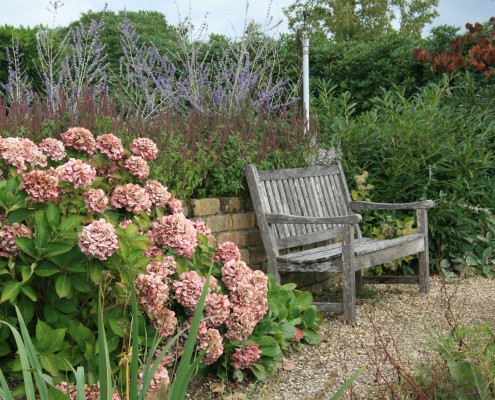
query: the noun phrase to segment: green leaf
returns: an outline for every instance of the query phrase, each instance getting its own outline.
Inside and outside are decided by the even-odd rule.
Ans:
[[[94,291],[95,289],[95,285],[93,284],[88,283],[86,274],[84,277],[74,277],[72,278],[72,282],[74,287],[78,292],[85,293],[90,293]]]
[[[270,336],[260,336],[262,337],[257,337],[254,339],[259,346],[263,356],[271,357],[275,357],[280,355],[281,354],[281,350],[276,339]]]
[[[84,273],[87,271],[87,267],[84,265],[80,263],[76,263],[74,264],[69,264],[65,266],[66,271],[68,271],[74,273]]]
[[[38,350],[42,352],[49,352],[50,343],[52,339],[53,330],[48,324],[41,320],[38,320],[36,326],[36,330],[35,334],[37,345]]]
[[[304,341],[309,344],[318,344],[322,341],[322,336],[317,332],[312,329],[305,329],[307,330],[303,330],[304,335],[303,338]]]
[[[2,357],[11,353],[11,350],[9,344],[5,342],[0,342],[0,357]]]
[[[60,210],[58,206],[53,203],[48,203],[48,205],[46,211],[46,216],[47,220],[51,227],[55,227],[59,225],[60,221]]]
[[[60,358],[53,354],[42,354],[40,355],[39,356],[39,360],[43,368],[48,371],[51,375],[55,376],[59,375],[60,369],[59,367],[60,363]]]
[[[285,339],[289,340],[295,337],[296,334],[296,330],[294,326],[287,321],[283,321],[280,325],[280,328],[283,334]]]
[[[313,328],[315,324],[317,315],[315,307],[311,307],[304,311],[303,316],[303,322],[305,327],[308,328]]]
[[[30,299],[31,301],[36,302],[38,299],[36,294],[32,287],[28,286],[22,286],[21,289],[22,293]]]
[[[258,363],[254,363],[256,364],[252,364],[249,368],[257,379],[260,380],[265,380],[269,378],[269,375],[266,370],[264,366]]]
[[[41,277],[47,277],[55,274],[61,271],[59,267],[49,261],[45,261],[40,265],[34,270],[34,274]]]
[[[121,319],[115,320],[117,319],[108,319],[108,322],[111,329],[113,333],[114,333],[118,336],[123,338],[125,334],[123,326],[123,320]]]
[[[3,288],[2,293],[0,299],[0,303],[2,303],[6,301],[10,301],[12,303],[15,301],[20,292],[22,285],[22,283],[15,280],[14,280],[7,282]]]
[[[338,400],[351,384],[363,373],[367,366],[367,364],[366,364],[362,366],[361,366],[358,371],[355,372],[339,389],[329,400]]]
[[[59,231],[61,232],[65,231],[72,230],[78,226],[79,226],[83,219],[83,217],[74,215],[70,215],[64,218],[63,218],[59,226]]]
[[[47,245],[44,255],[47,258],[56,256],[67,253],[72,250],[74,246],[73,244],[69,244],[58,242],[52,242]]]
[[[23,252],[34,258],[37,258],[37,252],[33,239],[32,239],[25,237],[16,237],[18,238],[14,238],[14,241],[19,247]]]
[[[72,284],[71,279],[69,276],[62,274],[64,275],[59,276],[56,281],[55,284],[55,288],[57,295],[61,298],[67,297],[68,298],[72,296]]]
[[[21,208],[16,210],[9,213],[8,217],[8,221],[11,226],[13,223],[17,223],[22,222],[31,216],[34,212],[34,210],[32,210],[25,208]]]
[[[294,283],[289,283],[282,285],[279,289],[281,290],[290,292],[296,289],[297,285]]]
[[[302,311],[310,307],[311,306],[313,302],[313,298],[311,292],[307,291],[303,291],[305,292],[296,292],[295,307]]]
[[[47,244],[48,240],[49,231],[48,222],[43,211],[35,211],[35,236],[34,236],[36,247],[39,249],[45,248]]]

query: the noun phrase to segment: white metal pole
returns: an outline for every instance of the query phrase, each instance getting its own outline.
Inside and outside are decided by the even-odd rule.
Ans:
[[[305,131],[307,135],[309,132],[309,35],[307,30],[303,30],[302,35],[302,43],[303,65],[303,105],[305,112],[305,120],[306,126]]]

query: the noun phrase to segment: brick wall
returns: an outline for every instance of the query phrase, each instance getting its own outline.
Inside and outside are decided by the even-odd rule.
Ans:
[[[261,236],[257,227],[255,214],[253,210],[252,203],[248,200],[235,197],[219,198],[193,199],[189,200],[184,204],[186,213],[189,218],[201,218],[211,230],[213,235],[210,243],[214,246],[229,241],[233,242],[240,248],[242,260],[254,269],[262,269],[266,271],[266,255],[262,243]]]

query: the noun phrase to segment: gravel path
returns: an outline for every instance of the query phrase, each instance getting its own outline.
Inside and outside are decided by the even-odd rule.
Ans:
[[[364,373],[358,378],[353,387],[343,398],[374,399],[384,399],[389,397],[390,390],[385,390],[384,382],[397,380],[397,374],[385,355],[384,346],[406,371],[413,372],[439,362],[435,352],[428,351],[427,342],[435,332],[439,333],[448,331],[448,320],[461,321],[463,325],[489,324],[495,328],[495,281],[476,277],[445,285],[438,279],[431,279],[431,292],[427,295],[420,294],[416,285],[379,285],[367,286],[368,297],[358,301],[357,313],[358,323],[355,327],[343,326],[341,315],[325,314],[320,331],[324,339],[320,345],[312,346],[302,345],[299,351],[292,351],[286,355],[288,360],[278,374],[269,381],[247,385],[224,384],[215,378],[200,378],[192,382],[187,398],[198,400],[218,399],[227,400],[318,400],[328,399],[344,381],[363,365],[368,365]]]

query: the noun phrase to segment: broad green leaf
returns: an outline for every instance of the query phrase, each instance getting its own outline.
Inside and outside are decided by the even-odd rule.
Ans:
[[[63,218],[59,226],[59,231],[61,232],[65,231],[72,230],[78,226],[79,226],[81,222],[83,219],[83,217],[74,215],[70,215],[64,218]]]
[[[100,283],[103,279],[103,268],[101,265],[97,264],[93,264],[89,266],[90,277],[91,281],[95,283]]]
[[[311,292],[305,291],[303,292],[296,292],[295,307],[302,311],[308,308],[312,305],[313,301],[312,295]]]
[[[23,252],[34,258],[37,258],[37,253],[34,241],[32,239],[25,237],[16,237],[18,238],[14,238],[14,241],[19,247]]]
[[[45,248],[48,242],[48,238],[49,232],[48,222],[45,216],[45,212],[40,210],[35,212],[35,244],[38,249]]]
[[[120,337],[124,337],[125,333],[123,325],[123,321],[122,319],[118,320],[114,319],[108,319],[108,322],[111,329],[113,333]]]
[[[303,321],[306,328],[313,328],[314,325],[316,320],[317,315],[316,311],[314,307],[311,307],[304,311],[303,316]]]
[[[31,216],[34,212],[34,210],[32,210],[24,208],[21,208],[16,210],[9,213],[8,218],[9,224],[12,225],[13,223],[17,223],[22,222]]]
[[[90,293],[96,290],[96,286],[92,283],[88,283],[86,274],[85,276],[80,276],[74,277],[72,278],[72,282],[74,287],[78,292],[85,293]]]
[[[303,330],[304,335],[303,338],[304,341],[309,344],[318,344],[322,341],[322,336],[317,332],[312,329],[305,329],[307,330]]]
[[[289,340],[295,337],[296,333],[296,328],[287,321],[285,321],[280,324],[280,328],[285,338],[285,339]]]
[[[73,244],[69,244],[58,242],[50,242],[52,243],[48,243],[44,256],[48,258],[67,253],[72,250],[74,246]]]
[[[2,303],[6,301],[10,301],[12,303],[15,301],[20,292],[22,285],[22,283],[15,280],[14,280],[7,282],[3,288],[2,293],[0,299],[0,303]]]
[[[280,290],[287,291],[292,291],[296,289],[297,285],[294,283],[288,283],[281,286],[280,285]]]
[[[59,375],[60,370],[59,366],[60,362],[60,359],[53,354],[42,354],[40,355],[39,356],[39,360],[43,368],[48,371],[51,375],[55,376]]]
[[[21,289],[22,293],[30,299],[31,301],[36,302],[38,299],[36,294],[32,287],[28,286],[22,286]]]
[[[46,216],[47,220],[51,227],[56,227],[59,225],[60,221],[60,210],[58,206],[53,203],[49,203],[46,209]]]
[[[44,353],[49,352],[50,343],[52,339],[53,333],[54,330],[48,324],[41,320],[38,320],[36,325],[35,338],[36,336],[37,347],[39,351]]]
[[[61,298],[67,297],[68,298],[72,296],[72,284],[71,279],[68,275],[63,274],[62,275],[58,277],[55,283],[55,288],[57,295]]]
[[[254,363],[256,364],[252,364],[249,368],[257,379],[260,380],[264,380],[268,379],[269,376],[264,366],[258,363]]]
[[[2,357],[6,355],[11,353],[11,350],[9,345],[7,342],[3,341],[4,342],[0,342],[0,357]]]
[[[55,274],[59,272],[60,272],[60,268],[51,262],[46,260],[42,264],[38,265],[34,271],[34,274],[41,277],[47,277]]]
[[[73,264],[69,264],[65,266],[66,271],[68,271],[74,273],[84,273],[87,271],[87,267],[84,265],[79,263],[75,263]]]

